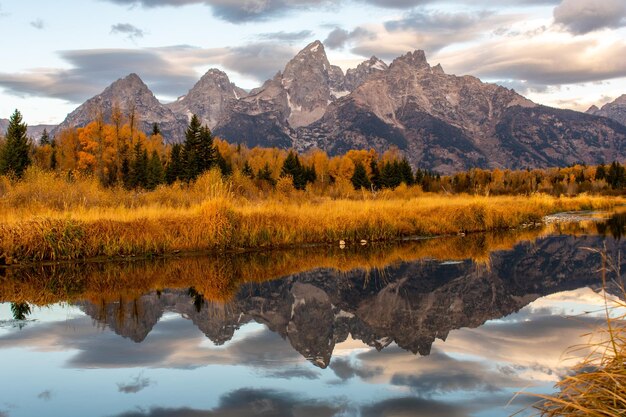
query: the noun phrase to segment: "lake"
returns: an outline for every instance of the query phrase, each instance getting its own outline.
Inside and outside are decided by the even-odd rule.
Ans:
[[[576,362],[563,353],[570,347],[585,341],[581,336],[602,323],[601,256],[591,249],[604,249],[616,259],[623,246],[624,217],[618,214],[607,221],[586,221],[515,230],[506,233],[459,236],[347,247],[308,247],[281,251],[76,264],[56,264],[0,269],[0,367],[4,381],[0,393],[0,417],[61,416],[65,417],[344,416],[508,416],[535,403],[535,398],[515,392],[551,393],[554,385]],[[520,415],[533,414],[529,408]]]

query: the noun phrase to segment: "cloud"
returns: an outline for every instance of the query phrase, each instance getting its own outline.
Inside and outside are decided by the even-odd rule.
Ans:
[[[143,38],[145,34],[143,30],[131,24],[127,23],[117,23],[119,24],[112,25],[110,33],[113,34],[124,34],[130,39],[134,40],[136,38]]]
[[[452,74],[470,74],[493,80],[509,80],[522,81],[538,88],[542,86],[581,83],[622,77],[626,76],[626,60],[615,59],[615,57],[626,55],[626,42],[622,40],[602,41],[592,38],[575,38],[563,33],[548,32],[542,35],[530,37],[522,35],[511,38],[493,40],[458,51],[453,51],[437,54],[435,58]]]
[[[288,393],[262,389],[240,389],[231,392],[221,397],[219,404],[214,410],[202,410],[187,408],[172,409],[160,408],[154,408],[149,411],[132,411],[121,414],[115,417],[242,417],[254,415],[261,415],[269,417],[330,417],[338,415],[344,408],[344,406],[320,401],[304,399]]]
[[[50,390],[45,390],[37,395],[37,398],[42,400],[45,401],[50,401],[52,397],[52,391]]]
[[[283,31],[267,33],[262,33],[258,35],[258,38],[262,40],[281,41],[291,43],[302,41],[306,39],[311,37],[314,33],[310,30],[303,30],[298,32],[287,32]]]
[[[622,0],[563,0],[560,5],[554,9],[554,19],[556,23],[561,25],[574,34],[585,34],[593,31],[610,28],[618,28],[626,25],[626,3]]]
[[[463,407],[444,403],[437,401],[419,398],[409,397],[386,400],[361,409],[361,417],[397,416],[408,417],[436,417],[440,416],[455,417],[469,417],[471,412]]]
[[[144,378],[141,373],[139,375],[133,378],[130,382],[126,384],[122,383],[118,383],[118,392],[128,394],[132,394],[137,393],[150,386],[155,383],[148,378]]]
[[[340,28],[336,28],[332,31],[329,34],[323,43],[327,47],[331,49],[337,49],[342,48],[348,43],[352,41],[358,41],[362,39],[368,39],[372,40],[376,38],[376,34],[362,27],[358,27],[351,31]]]
[[[203,4],[210,7],[213,14],[217,17],[232,23],[239,23],[243,22],[268,20],[275,17],[282,16],[290,12],[332,5],[338,3],[336,0],[243,0],[239,1],[225,0],[106,0],[115,4],[134,6],[140,5],[147,8],[156,7],[174,6],[176,7],[197,4]]]
[[[335,358],[331,363],[329,367],[333,370],[337,377],[344,381],[352,378],[356,376],[360,377],[362,379],[369,379],[375,376],[382,374],[382,368],[378,367],[366,368],[352,363],[349,359],[339,358]]]
[[[210,65],[221,66],[226,69],[256,80],[260,83],[273,75],[285,65],[287,61],[293,57],[297,51],[291,47],[279,42],[260,42],[238,47],[224,48],[200,48],[184,45],[154,48],[124,49],[99,49],[62,51],[58,54],[71,68],[37,68],[21,73],[0,73],[0,84],[8,93],[19,96],[34,96],[56,98],[78,103],[100,92],[114,81],[131,73],[137,73],[155,94],[173,97],[178,97],[192,87],[201,75],[194,68]]]
[[[29,23],[34,28],[40,30],[44,29],[45,25],[45,22],[41,19],[39,18]]]
[[[263,374],[264,376],[269,378],[288,379],[296,379],[298,378],[311,380],[320,379],[320,373],[309,369],[298,367],[293,368],[283,369],[269,371]]]

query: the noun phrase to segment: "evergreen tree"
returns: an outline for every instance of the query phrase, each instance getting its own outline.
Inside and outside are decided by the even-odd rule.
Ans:
[[[626,170],[619,162],[615,161],[610,165],[608,170],[607,177],[607,183],[614,189],[618,189],[624,187],[626,184]]]
[[[160,135],[161,133],[160,129],[158,125],[159,124],[155,122],[152,126],[152,134],[153,136]]]
[[[291,151],[290,151],[286,159],[283,164],[281,171],[281,177],[292,176],[294,188],[299,190],[303,190],[306,188],[307,180],[305,175],[305,171],[303,167],[300,162],[298,155]]]
[[[56,170],[57,168],[58,163],[57,159],[56,150],[53,146],[53,148],[50,159],[50,169],[52,170]]]
[[[355,189],[355,190],[359,190],[363,188],[370,189],[371,183],[365,168],[360,161],[356,163],[354,173],[352,177],[351,176],[351,181]]]
[[[27,125],[22,120],[22,115],[16,109],[10,119],[5,138],[5,143],[0,154],[0,175],[5,175],[11,173],[18,178],[22,177],[24,172],[31,162],[29,154],[30,149],[27,134]]]
[[[44,128],[40,140],[40,145],[43,146],[48,145],[52,145],[51,140],[47,131],[48,130]]]
[[[163,183],[165,178],[165,175],[161,159],[156,151],[153,151],[148,163],[147,178],[146,188],[149,190],[153,190],[159,185]]]
[[[121,177],[122,182],[125,188],[129,189],[132,188],[132,184],[130,165],[129,159],[125,156],[124,156],[122,160],[120,171]]]
[[[401,181],[410,186],[415,184],[415,178],[411,167],[407,159],[403,158],[398,164],[399,175],[401,179]]]
[[[371,177],[371,183],[375,189],[381,189],[382,185],[379,168],[378,167],[378,163],[376,160],[372,160],[370,163]]]
[[[317,174],[314,166],[312,164],[311,166],[302,168],[304,169],[304,177],[306,182],[309,183],[314,183],[317,179]]]
[[[137,188],[139,187],[146,188],[147,184],[148,174],[148,163],[149,159],[148,157],[147,150],[143,149],[140,142],[136,142],[134,149],[134,157],[131,165],[130,176],[130,188]]]
[[[399,163],[396,161],[384,163],[381,168],[380,177],[381,187],[387,188],[394,189],[402,183],[402,176]]]
[[[165,177],[165,181],[169,184],[171,184],[178,180],[184,179],[184,163],[182,157],[182,146],[179,144],[174,144],[171,149],[170,160],[167,166]]]
[[[244,165],[242,169],[242,174],[250,178],[250,179],[254,179],[254,173],[252,169],[252,168],[248,162],[249,161],[245,161]]]
[[[606,178],[606,168],[604,164],[602,164],[597,167],[595,175],[595,180],[602,180]]]
[[[265,181],[267,181],[270,185],[275,186],[276,184],[276,180],[272,177],[272,173],[268,162],[267,164],[267,161],[263,168],[258,171],[257,175],[257,179]]]
[[[223,157],[219,151],[216,151],[216,154],[217,164],[223,176],[229,176],[231,175],[233,171],[232,164]]]
[[[195,180],[198,176],[207,171],[217,164],[223,164],[219,167],[228,172],[229,165],[224,161],[219,159],[217,150],[214,147],[212,134],[209,128],[201,125],[199,118],[195,115],[193,115],[185,134],[185,139],[182,152],[182,158],[184,165],[184,174],[183,178],[188,181]],[[230,171],[233,171],[231,166]]]

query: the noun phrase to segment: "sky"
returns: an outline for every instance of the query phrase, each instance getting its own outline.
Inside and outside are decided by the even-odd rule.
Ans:
[[[592,104],[601,105],[626,93],[626,0],[318,0],[65,0],[58,2],[47,0],[0,0],[0,37],[2,44],[0,63],[0,118],[7,118],[17,107],[28,124],[58,124],[72,110],[116,80],[135,71],[163,103],[169,102],[186,93],[210,67],[224,70],[237,85],[247,89],[256,87],[282,69],[289,59],[313,40],[323,41],[330,61],[346,70],[375,55],[389,63],[396,57],[417,49],[424,50],[431,65],[441,63],[447,73],[459,75],[470,74],[514,89],[540,104],[584,111]]]

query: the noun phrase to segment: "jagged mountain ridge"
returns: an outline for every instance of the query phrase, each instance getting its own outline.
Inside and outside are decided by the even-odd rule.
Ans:
[[[197,114],[217,135],[231,142],[255,146],[293,148],[302,151],[318,147],[333,155],[352,149],[375,149],[380,153],[395,145],[408,158],[412,165],[434,170],[444,174],[475,167],[517,169],[568,165],[580,162],[591,164],[624,159],[626,155],[626,126],[601,116],[551,108],[536,104],[512,90],[493,84],[485,83],[473,76],[446,75],[441,65],[430,66],[423,51],[415,51],[398,58],[389,66],[374,56],[345,73],[338,67],[330,65],[322,42],[315,41],[303,49],[275,76],[247,94],[231,82],[226,74],[218,70],[209,70],[187,95],[166,106],[161,105],[140,80],[134,83],[140,87],[128,90],[114,88],[117,82],[71,114],[61,127],[88,122],[90,103],[108,107],[114,101],[132,101],[134,92],[135,105],[146,127],[157,121],[169,141],[181,141],[191,112]]]
[[[450,331],[464,327],[476,328],[489,320],[499,318],[515,312],[541,296],[588,286],[598,290],[600,283],[596,273],[601,259],[596,254],[581,248],[602,245],[602,237],[583,237],[557,236],[519,244],[513,250],[492,253],[490,267],[476,265],[470,261],[451,263],[425,260],[391,266],[383,272],[355,270],[341,273],[328,269],[318,269],[268,282],[244,284],[234,299],[227,303],[204,301],[200,303],[185,290],[166,290],[159,294],[149,293],[137,299],[105,304],[79,303],[83,311],[121,336],[140,342],[145,339],[165,311],[173,311],[192,321],[217,346],[229,341],[240,327],[250,322],[265,324],[272,331],[289,341],[293,348],[317,366],[326,367],[330,362],[335,346],[350,336],[380,350],[393,343],[410,352],[428,355],[435,339],[445,340]],[[612,252],[622,247],[618,241],[608,240],[607,247]]]
[[[593,115],[606,117],[614,120],[622,124],[622,125],[626,125],[626,94],[623,94],[612,102],[606,104],[600,108],[594,105],[589,108],[586,113]]]
[[[102,93],[91,98],[67,116],[65,120],[52,131],[53,135],[66,128],[84,126],[95,119],[100,111],[105,121],[110,121],[113,108],[117,105],[125,115],[134,110],[141,130],[147,133],[151,132],[153,123],[157,122],[164,137],[180,139],[189,121],[185,115],[176,114],[162,104],[158,100],[137,74],[133,73],[123,78],[119,79],[105,89]]]

